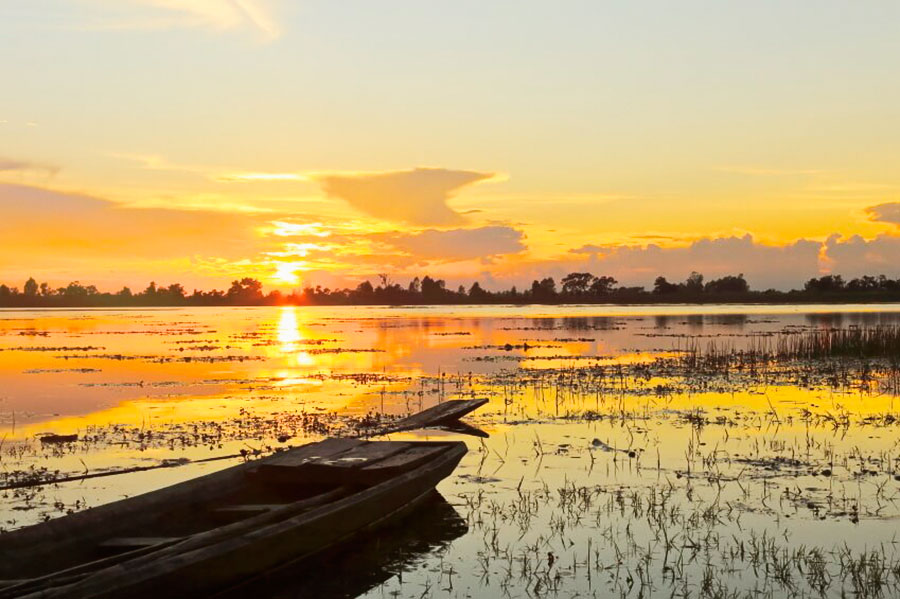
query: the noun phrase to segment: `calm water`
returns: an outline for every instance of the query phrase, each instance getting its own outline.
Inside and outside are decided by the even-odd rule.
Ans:
[[[681,306],[583,307],[270,308],[0,311],[0,431],[4,472],[41,468],[75,473],[296,444],[347,427],[367,413],[403,414],[455,397],[488,396],[491,403],[469,420],[491,435],[486,439],[425,430],[406,436],[465,439],[471,449],[458,471],[439,487],[444,500],[402,530],[386,534],[377,544],[354,547],[343,570],[367,572],[329,582],[316,577],[320,596],[661,596],[709,596],[732,591],[753,596],[839,596],[861,585],[856,559],[875,550],[886,582],[900,583],[900,568],[892,574],[895,524],[900,514],[894,395],[875,382],[859,386],[853,373],[836,384],[807,364],[789,371],[677,374],[659,365],[700,344],[740,351],[774,335],[796,335],[822,328],[900,324],[900,306]],[[235,462],[223,461],[44,487],[38,494],[6,493],[2,507],[3,526],[10,528],[160,486]],[[246,593],[294,596],[305,569]],[[79,434],[78,443],[56,447],[36,440],[44,433]]]

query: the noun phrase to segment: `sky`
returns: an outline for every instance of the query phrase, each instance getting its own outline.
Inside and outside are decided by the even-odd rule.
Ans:
[[[821,274],[900,276],[900,5],[894,0],[622,1],[452,0],[0,0],[0,281],[20,286],[29,275],[58,286],[74,280],[108,289],[180,282],[188,288],[226,287],[235,277],[256,276],[269,288],[351,286],[384,272],[399,283],[425,274],[496,289],[579,270],[614,276],[623,284],[649,286],[658,274],[680,281],[696,270],[710,278],[743,272],[753,288],[791,288]]]

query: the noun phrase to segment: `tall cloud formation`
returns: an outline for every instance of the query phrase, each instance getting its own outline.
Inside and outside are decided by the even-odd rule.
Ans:
[[[464,221],[463,216],[449,207],[446,201],[462,188],[495,177],[492,173],[436,168],[418,168],[410,170],[373,173],[316,175],[311,177],[321,185],[326,194],[346,201],[355,208],[365,213],[378,218],[415,225],[429,226],[438,225],[455,225]]]

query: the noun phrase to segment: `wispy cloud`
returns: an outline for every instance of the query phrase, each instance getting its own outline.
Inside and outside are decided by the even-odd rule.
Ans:
[[[214,176],[215,180],[221,182],[255,182],[300,181],[306,181],[310,179],[305,175],[300,173],[283,173],[261,172],[246,172],[244,173],[225,173]]]
[[[781,176],[804,176],[817,175],[826,172],[818,169],[795,169],[773,168],[750,166],[733,165],[716,167],[712,169],[721,172],[752,176],[776,177]]]
[[[271,41],[280,37],[281,31],[271,0],[95,0],[93,4],[99,6],[102,13],[89,24],[89,28],[112,30],[144,29],[197,28],[218,31],[228,31],[249,30],[255,32],[264,41]]]
[[[8,158],[0,156],[0,173],[8,173],[12,172],[19,173],[37,173],[47,176],[51,176],[57,173],[60,169],[58,166],[37,162]]]

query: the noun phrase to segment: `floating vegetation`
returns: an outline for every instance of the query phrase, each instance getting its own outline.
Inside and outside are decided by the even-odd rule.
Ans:
[[[900,411],[894,402],[900,393],[900,315],[652,315],[617,317],[522,317],[518,308],[495,308],[503,317],[440,317],[421,309],[392,309],[389,317],[355,317],[363,310],[188,312],[103,316],[74,325],[19,322],[0,347],[12,383],[0,398],[0,485],[4,503],[0,525],[8,529],[53,517],[215,468],[328,436],[366,436],[406,414],[448,399],[489,396],[491,403],[469,420],[489,437],[466,437],[470,450],[456,474],[440,488],[467,526],[458,539],[429,550],[400,572],[384,575],[369,597],[627,597],[758,598],[886,597],[900,594],[900,560],[893,528],[900,515]],[[30,325],[51,335],[23,340],[17,330]],[[430,430],[409,435],[445,438],[455,432]],[[61,417],[51,403],[30,400],[58,394]],[[70,397],[88,406],[69,408]],[[33,340],[46,346],[19,347]]]

